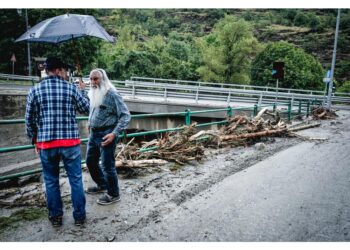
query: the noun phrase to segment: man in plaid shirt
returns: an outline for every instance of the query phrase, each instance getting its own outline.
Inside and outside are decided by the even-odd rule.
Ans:
[[[78,127],[76,119],[76,111],[87,114],[89,113],[89,100],[84,90],[85,85],[82,81],[79,85],[80,90],[74,85],[66,81],[67,77],[67,65],[57,58],[51,57],[46,60],[45,66],[48,76],[37,85],[30,90],[27,99],[26,113],[25,117],[26,123],[26,133],[36,148],[41,160],[46,189],[47,205],[49,212],[49,219],[53,226],[61,226],[63,213],[59,181],[59,163],[62,158],[68,176],[71,187],[71,197],[74,209],[73,214],[76,226],[84,224],[86,216],[85,205],[86,201],[83,186],[81,164],[80,139]]]

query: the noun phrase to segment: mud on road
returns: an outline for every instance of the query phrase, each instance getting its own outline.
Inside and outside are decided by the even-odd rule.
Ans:
[[[52,227],[45,215],[34,221],[20,221],[13,227],[7,227],[0,235],[0,241],[115,241],[138,241],[137,233],[144,227],[156,224],[162,221],[162,218],[179,206],[186,210],[186,201],[195,196],[202,196],[204,190],[209,190],[214,185],[227,177],[245,169],[271,156],[276,153],[302,142],[301,138],[267,138],[256,144],[248,147],[240,147],[217,149],[206,149],[204,158],[199,162],[192,162],[184,166],[179,166],[172,164],[155,168],[150,168],[135,172],[119,173],[119,182],[121,190],[121,202],[107,206],[101,206],[96,203],[98,195],[86,195],[87,223],[82,227],[74,227],[69,191],[68,179],[62,174],[61,180],[63,200],[65,205],[63,226],[57,229]],[[322,131],[326,131],[325,136],[331,131],[335,132],[344,128],[341,119],[349,119],[349,113],[342,113],[337,121],[323,121],[318,133],[322,137]],[[163,233],[150,230],[140,238],[157,241],[157,235]],[[35,190],[42,193],[41,183],[36,182],[26,186],[26,190]],[[0,216],[9,216],[19,208],[11,209],[2,206]],[[84,171],[84,188],[93,184],[88,173]],[[305,131],[305,136],[309,133]]]

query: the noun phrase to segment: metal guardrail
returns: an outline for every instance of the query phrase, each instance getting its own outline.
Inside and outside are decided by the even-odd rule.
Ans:
[[[0,72],[0,79],[12,80],[23,81],[31,81],[34,86],[34,83],[39,81],[41,79],[37,76],[25,76],[21,75],[7,74],[1,74]]]
[[[165,102],[170,98],[181,98],[195,100],[196,104],[200,100],[209,100],[225,102],[229,105],[232,102],[258,103],[258,105],[267,104],[271,104],[275,102],[291,102],[294,107],[298,101],[313,101],[324,102],[326,98],[324,95],[305,94],[297,93],[278,92],[255,90],[215,87],[203,86],[183,85],[167,83],[152,82],[136,81],[126,80],[125,83],[126,88],[120,90],[123,94],[130,95],[134,98],[143,96],[145,97],[149,96],[163,98]],[[336,103],[350,104],[350,97],[337,96],[333,96],[332,101]],[[132,93],[131,91],[126,89],[131,87]]]
[[[130,77],[131,81],[136,81],[168,84],[187,85],[199,87],[203,87],[205,86],[219,88],[239,89],[248,90],[257,90],[270,92],[289,93],[315,95],[324,95],[324,91],[314,90],[295,89],[285,88],[279,88],[268,86],[247,85],[231,83],[220,83],[206,82],[194,81],[180,80],[168,79],[156,78],[140,77],[134,76]],[[339,96],[350,97],[350,93],[335,92],[335,96]]]
[[[277,108],[277,103],[272,104],[274,105],[265,105],[259,106],[256,104],[251,107],[240,107],[234,108],[230,107],[218,109],[204,110],[196,111],[186,110],[183,112],[161,113],[149,114],[145,114],[131,115],[132,119],[147,118],[151,117],[172,116],[183,116],[185,125],[191,125],[191,115],[200,113],[204,113],[219,112],[226,111],[227,117],[231,117],[235,111],[243,110],[248,111],[252,111],[252,115],[255,116],[258,112],[260,108],[265,107],[272,106],[275,111]],[[129,138],[172,131],[182,130],[186,126],[180,126],[182,127],[171,128],[142,132],[119,135],[118,138]],[[0,176],[0,181],[16,178],[23,176],[39,173],[43,170],[41,168],[4,176]],[[24,150],[34,148],[34,145],[21,145],[19,146],[0,148],[0,153],[4,153]],[[294,113],[299,114],[304,113],[308,116],[310,112],[310,102],[305,103],[306,107],[302,107],[303,102],[299,102],[299,110],[294,110]],[[0,120],[0,125],[25,123],[25,119],[16,119],[14,120]],[[278,104],[279,105],[287,105],[288,109],[283,113],[287,113],[288,120],[292,119],[293,111],[291,103],[283,104]],[[206,123],[197,124],[196,127],[199,127],[217,124],[223,124],[227,123],[227,119],[224,120]],[[77,117],[77,120],[87,120],[89,117]],[[157,149],[155,147],[144,150],[139,151],[141,152]],[[89,138],[85,138],[80,140],[83,142],[87,142]],[[82,164],[86,162],[83,160]]]
[[[241,102],[260,105],[267,104],[271,104],[275,102],[291,102],[293,107],[299,101],[314,101],[325,102],[326,98],[322,91],[306,90],[291,89],[268,87],[234,84],[218,83],[200,82],[179,80],[139,77],[132,77],[131,80],[122,81],[110,80],[118,89],[122,95],[127,95],[133,98],[140,97],[157,97],[163,99],[166,103],[169,98],[173,98],[195,100],[196,104],[200,101],[213,101],[226,102],[228,106],[232,102]],[[332,98],[333,103],[350,105],[350,93],[336,93]],[[18,79],[34,79],[38,81],[38,77],[17,76],[6,74],[0,74],[0,77]],[[89,78],[82,78],[87,84],[87,89],[91,88]],[[73,77],[72,82],[76,81],[78,77]]]

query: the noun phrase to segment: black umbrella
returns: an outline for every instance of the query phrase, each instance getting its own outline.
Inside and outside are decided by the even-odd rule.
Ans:
[[[37,24],[28,30],[15,41],[16,42],[22,41],[35,42],[41,42],[52,43],[56,44],[70,40],[73,40],[73,45],[76,46],[74,39],[81,37],[90,36],[100,38],[109,42],[115,42],[114,37],[110,36],[105,30],[97,21],[93,16],[88,15],[68,14],[53,17],[45,20]],[[77,68],[79,74],[80,72],[80,67],[79,56],[77,52]]]

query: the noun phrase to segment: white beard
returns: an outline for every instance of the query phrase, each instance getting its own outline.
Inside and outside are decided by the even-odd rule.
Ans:
[[[88,94],[90,101],[90,106],[96,108],[100,106],[102,104],[104,97],[106,94],[108,90],[104,85],[105,84],[100,84],[102,85],[98,88],[95,88],[91,87],[88,93]]]

